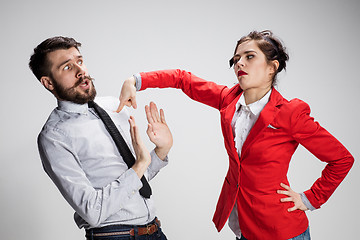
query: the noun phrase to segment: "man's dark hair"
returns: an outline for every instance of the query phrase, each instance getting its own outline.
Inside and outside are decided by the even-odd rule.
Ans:
[[[38,45],[34,50],[34,52],[30,58],[29,65],[30,68],[38,80],[40,81],[41,77],[46,76],[51,76],[50,68],[51,70],[51,65],[47,57],[47,54],[56,50],[63,49],[68,49],[74,47],[79,51],[79,47],[81,47],[81,43],[77,42],[72,38],[58,36],[56,37],[48,38]]]

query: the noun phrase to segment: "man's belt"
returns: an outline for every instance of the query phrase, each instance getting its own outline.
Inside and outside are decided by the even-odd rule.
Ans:
[[[145,235],[151,235],[156,232],[157,232],[159,228],[161,225],[160,221],[156,218],[155,221],[155,223],[151,224],[141,227],[136,227],[126,231],[105,232],[103,233],[93,233],[92,236],[96,237],[115,236],[126,235],[135,236],[135,232],[137,229],[137,234],[138,236]]]

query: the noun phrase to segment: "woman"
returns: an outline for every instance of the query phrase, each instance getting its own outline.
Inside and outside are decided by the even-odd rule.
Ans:
[[[278,73],[285,69],[288,56],[281,42],[269,31],[258,32],[254,31],[239,40],[235,49],[234,55],[230,62],[234,69],[239,84],[231,88],[206,81],[188,72],[177,70],[170,70],[142,73],[125,81],[121,93],[119,110],[125,105],[136,107],[135,86],[140,90],[152,87],[164,88],[168,87],[179,88],[192,99],[216,108],[220,111],[223,136],[230,163],[213,219],[219,232],[228,219],[231,228],[238,238],[251,240],[256,239],[310,239],[308,220],[304,211],[321,207],[327,200],[344,178],[352,166],[354,159],[344,146],[335,138],[310,117],[310,108],[306,103],[298,99],[287,100],[273,87]],[[310,189],[300,194],[293,191],[289,186],[287,175],[290,160],[299,143],[321,160],[328,163],[322,173],[321,177],[317,179]]]

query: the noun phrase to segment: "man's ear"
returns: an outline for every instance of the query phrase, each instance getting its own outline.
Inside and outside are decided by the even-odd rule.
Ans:
[[[51,92],[54,90],[54,87],[51,79],[47,76],[42,76],[44,77],[41,77],[40,81],[43,86]]]

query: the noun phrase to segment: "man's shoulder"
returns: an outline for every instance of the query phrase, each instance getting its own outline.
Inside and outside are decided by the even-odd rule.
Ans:
[[[49,132],[53,132],[53,131],[65,134],[65,132],[63,128],[64,122],[64,118],[57,108],[55,108],[50,114],[44,125],[41,130],[39,134],[40,137],[40,135],[49,134]]]

